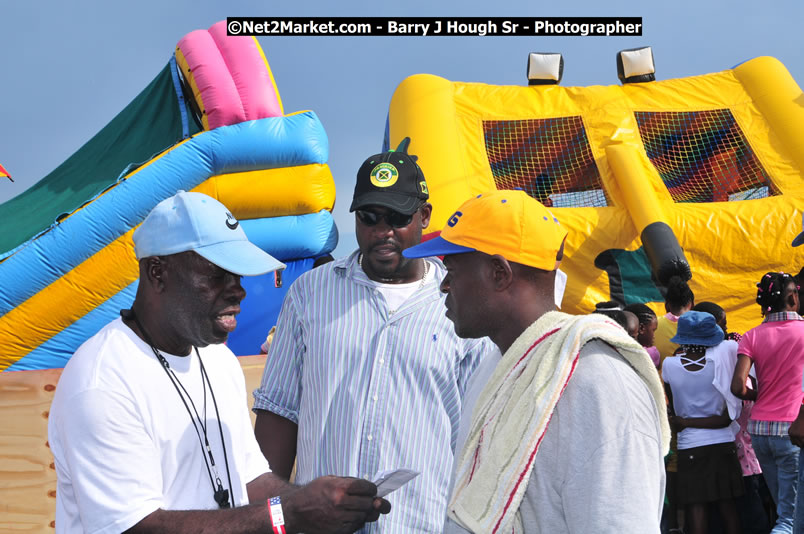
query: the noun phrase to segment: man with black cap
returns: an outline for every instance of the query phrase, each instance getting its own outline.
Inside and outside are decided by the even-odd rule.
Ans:
[[[351,532],[389,510],[388,502],[375,497],[377,488],[366,480],[326,477],[299,488],[272,474],[255,440],[248,415],[244,376],[236,357],[223,343],[234,328],[245,292],[240,283],[241,276],[259,275],[285,266],[249,242],[239,223],[219,201],[202,194],[182,191],[158,204],[133,235],[140,276],[134,305],[81,346],[67,364],[58,385],[49,417],[49,443],[54,455],[58,480],[55,532],[294,532]]]
[[[289,288],[268,355],[261,386],[255,393],[256,431],[258,441],[276,473],[289,477],[295,458],[297,462],[296,481],[304,482],[325,474],[352,475],[374,480],[380,472],[405,467],[421,474],[389,497],[395,512],[366,527],[366,531],[391,533],[440,532],[464,388],[482,353],[490,349],[489,340],[460,340],[444,315],[443,297],[437,289],[446,272],[438,259],[404,259],[401,250],[419,243],[432,213],[426,181],[415,157],[407,153],[407,137],[397,149],[369,157],[359,169],[351,210],[356,213],[356,234],[359,251],[304,274]]]

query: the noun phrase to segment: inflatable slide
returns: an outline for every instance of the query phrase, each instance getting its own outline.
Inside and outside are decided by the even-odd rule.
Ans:
[[[243,280],[250,298],[244,301],[238,328],[228,343],[237,355],[256,354],[275,320],[286,287],[319,256],[329,253],[337,245],[337,232],[331,214],[336,190],[328,166],[328,140],[318,117],[311,111],[285,114],[271,70],[256,39],[248,37],[227,37],[224,21],[208,29],[192,32],[179,41],[174,56],[154,80],[114,119],[63,164],[24,193],[0,206],[0,318],[0,371],[61,368],[78,346],[133,302],[138,274],[130,235],[156,203],[180,190],[200,191],[218,199],[232,210],[253,242],[288,265],[284,273]]]
[[[426,172],[434,210],[427,232],[436,233],[464,200],[489,190],[521,188],[551,208],[569,232],[562,267],[569,277],[562,308],[571,313],[590,313],[598,301],[644,302],[663,315],[662,280],[648,256],[667,252],[660,246],[646,252],[642,241],[657,224],[664,225],[680,245],[692,275],[690,283],[698,301],[714,301],[727,310],[731,329],[742,332],[760,323],[755,284],[766,271],[782,270],[796,274],[804,263],[804,251],[789,245],[800,229],[804,204],[804,94],[782,64],[773,58],[759,57],[722,72],[679,79],[612,86],[566,87],[555,85],[505,86],[454,82],[426,73],[404,79],[391,98],[385,146],[393,146],[406,136],[412,137],[411,149]]]

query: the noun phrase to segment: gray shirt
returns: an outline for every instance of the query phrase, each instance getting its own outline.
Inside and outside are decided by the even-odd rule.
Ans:
[[[525,533],[559,534],[564,533],[658,533],[664,494],[665,474],[661,444],[661,429],[654,401],[647,387],[632,368],[614,349],[599,340],[584,345],[574,373],[558,402],[535,459],[532,474],[519,510]],[[471,420],[471,414],[478,396],[500,359],[499,351],[486,357],[468,383],[455,455],[462,450]],[[467,531],[447,518],[443,534],[463,534]],[[453,467],[452,487],[455,475]]]

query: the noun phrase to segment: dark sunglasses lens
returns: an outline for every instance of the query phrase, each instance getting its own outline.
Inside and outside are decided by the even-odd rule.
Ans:
[[[367,226],[375,226],[382,218],[390,226],[397,228],[405,227],[411,223],[413,215],[407,215],[394,211],[381,215],[374,212],[361,210],[356,210],[357,216],[362,223]]]
[[[386,221],[392,226],[396,228],[401,228],[406,226],[410,224],[412,220],[412,215],[407,215],[397,212],[392,212],[386,215]]]
[[[356,210],[357,216],[361,222],[365,225],[369,226],[373,226],[377,224],[379,220],[379,216],[373,212],[360,210]]]

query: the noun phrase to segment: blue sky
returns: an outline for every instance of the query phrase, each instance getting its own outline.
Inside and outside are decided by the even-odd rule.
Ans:
[[[342,256],[355,247],[353,218],[348,212],[356,170],[366,157],[380,151],[388,105],[395,88],[409,74],[432,73],[451,80],[523,85],[527,53],[531,51],[562,52],[565,62],[563,86],[616,84],[615,53],[621,49],[652,45],[659,80],[720,71],[755,56],[770,55],[781,60],[801,86],[804,82],[804,41],[800,26],[804,16],[804,2],[780,0],[759,8],[759,3],[714,1],[638,2],[634,1],[578,2],[497,1],[480,3],[412,0],[392,3],[353,0],[290,2],[247,1],[207,2],[141,0],[137,2],[82,1],[50,3],[0,0],[0,160],[16,181],[0,180],[0,203],[20,193],[50,172],[122,110],[153,78],[168,61],[177,41],[191,30],[208,27],[227,16],[300,16],[449,17],[632,16],[644,18],[642,37],[287,37],[259,38],[280,90],[286,113],[310,108],[320,116],[330,140],[330,164],[337,186],[335,217],[342,239],[334,255]]]

